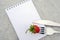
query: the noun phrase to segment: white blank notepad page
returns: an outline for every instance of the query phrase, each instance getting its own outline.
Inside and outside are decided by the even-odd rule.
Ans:
[[[33,24],[31,23],[35,20],[40,20],[40,15],[39,17],[38,13],[35,8],[32,1],[30,0],[31,1],[26,1],[23,3],[19,4],[12,8],[8,9],[6,9],[7,14],[16,32],[19,39],[20,40],[37,40],[43,37],[44,36],[46,35],[39,34],[35,34],[27,33],[26,35],[25,31],[29,28],[30,24]],[[42,24],[41,26],[43,26]]]

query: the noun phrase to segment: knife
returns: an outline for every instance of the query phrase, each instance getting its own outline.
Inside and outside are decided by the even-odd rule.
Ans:
[[[55,27],[60,27],[60,23],[55,22],[50,20],[37,20],[33,21],[33,23],[42,24],[46,26]]]

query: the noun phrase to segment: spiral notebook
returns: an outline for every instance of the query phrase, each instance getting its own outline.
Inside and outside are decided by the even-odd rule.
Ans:
[[[14,28],[19,39],[20,40],[37,40],[45,36],[45,34],[41,35],[43,34],[35,34],[27,33],[26,35],[25,31],[29,28],[30,24],[33,24],[31,23],[35,20],[41,20],[41,19],[32,1],[33,0],[27,0],[25,1],[24,1],[14,6],[12,6],[6,9],[5,11],[6,11],[9,18]],[[43,26],[42,24],[41,26]]]

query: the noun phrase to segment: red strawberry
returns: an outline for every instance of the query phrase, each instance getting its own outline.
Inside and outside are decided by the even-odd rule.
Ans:
[[[39,26],[35,25],[31,25],[29,29],[31,31],[29,32],[35,33],[39,33],[40,29]]]
[[[39,33],[40,29],[37,25],[34,25],[34,29],[35,33]]]

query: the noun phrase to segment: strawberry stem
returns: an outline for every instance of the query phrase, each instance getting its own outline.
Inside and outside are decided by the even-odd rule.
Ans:
[[[27,29],[25,33],[27,33],[29,29]]]

